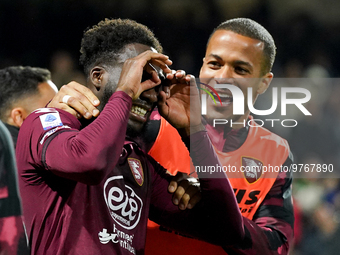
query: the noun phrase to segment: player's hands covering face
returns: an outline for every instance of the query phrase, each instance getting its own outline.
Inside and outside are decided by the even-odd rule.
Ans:
[[[180,70],[166,75],[166,78],[170,80],[170,84],[169,87],[163,86],[163,91],[160,91],[159,98],[158,108],[161,115],[173,126],[178,129],[191,129],[189,128],[201,125],[201,115],[199,95],[198,89],[196,85],[195,77],[191,75],[187,75],[184,71]]]

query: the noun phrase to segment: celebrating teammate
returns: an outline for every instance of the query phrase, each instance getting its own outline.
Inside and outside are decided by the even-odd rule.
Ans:
[[[228,89],[215,88],[221,99],[222,105],[208,99],[206,113],[203,117],[208,134],[223,166],[232,166],[236,169],[246,168],[255,170],[247,172],[227,173],[232,186],[243,217],[244,226],[246,233],[244,240],[236,246],[225,246],[219,247],[191,239],[174,235],[156,228],[149,228],[146,252],[149,254],[177,254],[287,254],[293,238],[293,225],[294,221],[291,192],[291,185],[292,179],[289,173],[275,173],[263,171],[263,167],[272,166],[289,166],[292,162],[292,158],[287,141],[254,123],[246,104],[244,115],[234,115],[233,97]],[[272,37],[267,30],[253,20],[242,18],[238,18],[225,21],[214,30],[209,39],[200,73],[200,79],[203,83],[214,87],[219,84],[231,84],[240,88],[246,98],[250,86],[253,92],[252,99],[253,104],[259,95],[267,89],[273,77],[271,70],[275,57],[275,45]],[[173,173],[178,170],[188,171],[180,167],[189,163],[189,157],[183,159],[183,155],[188,155],[178,137],[164,119],[158,122],[159,132],[154,144],[150,151],[151,155]],[[182,151],[180,160],[169,157],[165,158],[160,149],[164,146],[170,149],[176,145],[176,150]],[[221,119],[228,120],[228,125],[214,125],[214,119]],[[153,126],[157,124],[156,120],[152,122]],[[169,133],[173,134],[170,142]],[[200,85],[205,89],[210,89],[205,86]],[[172,246],[168,243],[178,243]]]
[[[148,237],[146,249],[146,254],[283,254],[287,254],[293,238],[293,227],[294,221],[291,191],[292,176],[288,173],[265,173],[262,168],[268,166],[289,166],[292,162],[292,157],[287,141],[254,123],[246,104],[244,115],[233,115],[233,95],[226,89],[215,89],[221,96],[222,105],[216,104],[211,100],[207,100],[207,112],[203,117],[207,131],[220,160],[224,166],[232,166],[238,169],[245,167],[256,166],[256,171],[246,173],[240,172],[236,174],[230,173],[234,178],[229,178],[242,214],[245,233],[245,237],[238,245],[230,246],[225,245],[217,246],[170,233],[171,231],[149,224]],[[203,83],[213,87],[217,84],[231,84],[240,88],[247,99],[248,87],[252,88],[253,104],[259,95],[267,89],[273,77],[271,70],[275,57],[276,47],[273,39],[267,30],[253,20],[242,18],[236,18],[222,23],[214,30],[209,39],[200,74],[200,78]],[[188,172],[190,161],[189,154],[176,131],[162,118],[156,115],[149,123],[143,135],[149,143],[146,147],[151,148],[149,153],[169,171],[173,173],[179,171]],[[80,112],[90,104],[86,99],[72,105]],[[213,119],[223,119],[228,120],[228,125],[213,125]],[[203,89],[210,90],[205,85],[201,85]],[[225,234],[229,233],[229,229],[224,229]],[[234,124],[230,128],[231,120]]]
[[[51,108],[42,108],[32,113],[24,122],[19,133],[17,152],[20,191],[22,198],[24,216],[30,243],[32,254],[143,254],[146,235],[147,216],[158,223],[190,235],[219,245],[236,243],[243,239],[244,233],[241,217],[233,191],[224,173],[218,174],[213,179],[201,178],[202,200],[191,210],[181,210],[171,202],[172,195],[167,190],[170,178],[165,169],[143,152],[137,142],[141,132],[156,102],[161,113],[179,131],[185,143],[193,142],[197,145],[191,152],[193,163],[201,165],[220,165],[201,122],[200,111],[193,115],[189,102],[199,109],[198,92],[193,78],[178,72],[174,74],[168,67],[171,63],[167,56],[161,54],[161,46],[149,29],[142,25],[130,20],[110,20],[106,19],[85,32],[82,40],[81,59],[88,77],[88,88],[92,90],[102,102],[99,108],[101,112],[97,119],[83,128],[76,118],[63,110]],[[168,90],[159,91],[161,68],[170,82],[171,96]],[[60,102],[67,104],[71,96],[67,95]],[[224,235],[224,229],[229,229],[229,233]]]
[[[19,129],[23,122],[32,111],[38,108],[45,107],[57,92],[57,88],[51,81],[51,75],[48,69],[26,66],[10,66],[0,70],[0,119],[4,124],[8,130],[12,138],[15,148]],[[0,210],[0,247],[1,253],[8,254],[17,254],[24,255],[29,253],[27,245],[27,241],[21,215],[21,207],[17,184],[16,169],[11,162],[16,160],[10,157],[9,148],[4,141],[0,149],[0,171],[0,196],[2,200]]]

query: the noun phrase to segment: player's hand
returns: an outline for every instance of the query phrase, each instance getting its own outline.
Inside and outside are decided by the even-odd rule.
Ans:
[[[168,190],[171,193],[173,193],[173,204],[178,205],[179,209],[183,210],[187,209],[191,209],[200,201],[201,197],[200,186],[199,181],[195,178],[191,177],[184,173],[180,172],[178,172],[173,178],[169,185]]]
[[[127,59],[124,63],[116,91],[123,91],[127,93],[133,100],[137,99],[143,91],[148,90],[160,84],[161,82],[156,70],[149,65],[149,63],[153,65],[161,68],[165,74],[171,73],[171,69],[167,66],[172,64],[172,62],[168,56],[148,50],[133,58]],[[144,71],[148,72],[152,76],[148,79],[142,82],[142,77]]]
[[[173,126],[178,129],[183,129],[201,125],[201,111],[199,95],[198,89],[196,85],[195,77],[191,75],[187,75],[184,71],[181,70],[167,74],[166,78],[170,80],[170,86],[167,88],[165,85],[159,95],[158,108],[161,115]]]
[[[100,104],[100,102],[97,97],[93,94],[91,90],[84,86],[78,83],[73,81],[61,87],[57,94],[47,106],[48,107],[53,107],[58,108],[64,110],[68,112],[79,119],[79,118],[83,117],[89,119],[93,117],[97,117],[99,115],[99,111],[96,107]]]

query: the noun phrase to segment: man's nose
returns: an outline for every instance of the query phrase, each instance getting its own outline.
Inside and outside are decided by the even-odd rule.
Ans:
[[[154,103],[157,102],[158,98],[158,93],[155,88],[153,88],[148,90],[147,90],[141,93],[143,94],[140,95],[140,99],[144,100],[150,103]]]
[[[224,66],[224,67],[220,69],[215,73],[214,78],[216,83],[223,84],[231,83],[233,79],[232,72],[232,68],[227,66]]]

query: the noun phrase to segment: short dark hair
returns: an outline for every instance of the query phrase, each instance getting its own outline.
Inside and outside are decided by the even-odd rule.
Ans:
[[[264,74],[270,71],[273,65],[275,58],[276,52],[276,48],[274,40],[270,33],[261,25],[253,20],[246,18],[234,18],[236,19],[231,19],[224,22],[215,28],[209,39],[210,41],[211,36],[218,30],[227,30],[248,37],[258,40],[264,43],[264,47],[263,52],[264,57],[262,65],[262,73]]]
[[[0,119],[3,120],[7,111],[11,108],[14,103],[18,101],[39,93],[38,85],[51,79],[51,74],[49,70],[42,68],[26,66],[12,66],[0,70]]]
[[[143,44],[154,48],[161,53],[163,49],[151,30],[145,26],[130,19],[106,19],[101,21],[96,25],[90,28],[85,31],[82,39],[80,53],[81,51],[80,64],[83,65],[86,75],[92,67],[99,64],[113,64],[116,59],[117,54],[128,44],[137,43]]]

